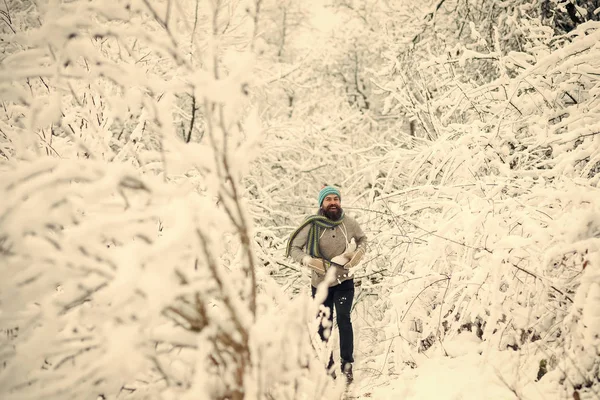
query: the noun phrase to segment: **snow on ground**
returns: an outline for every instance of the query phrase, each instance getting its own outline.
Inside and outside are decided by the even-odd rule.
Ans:
[[[349,399],[406,400],[434,399],[439,400],[523,399],[532,400],[574,398],[559,390],[556,378],[548,376],[536,383],[538,369],[536,364],[526,365],[519,352],[510,350],[502,351],[491,349],[488,343],[479,339],[474,333],[466,331],[450,340],[445,340],[442,347],[435,347],[428,350],[426,354],[414,352],[412,361],[418,366],[412,368],[407,364],[400,367],[397,373],[387,371],[381,366],[388,364],[392,355],[384,354],[373,357],[369,355],[369,350],[373,345],[370,329],[366,324],[362,314],[370,307],[368,303],[358,305],[353,314],[356,344],[355,348],[356,360],[354,371],[355,379],[348,396]]]
[[[368,372],[362,371],[359,364],[356,365],[356,384],[353,390],[354,396],[362,399],[371,398],[379,400],[396,399],[401,398],[407,400],[433,399],[440,400],[460,399],[465,400],[474,399],[515,399],[519,398],[536,399],[552,399],[561,398],[560,394],[549,389],[543,390],[536,386],[522,382],[514,384],[523,378],[515,375],[518,353],[504,352],[494,354],[494,360],[487,359],[477,353],[471,353],[454,357],[445,357],[441,355],[426,359],[415,369],[407,368],[395,376],[382,375],[374,378],[369,376]],[[518,388],[515,393],[509,386]]]

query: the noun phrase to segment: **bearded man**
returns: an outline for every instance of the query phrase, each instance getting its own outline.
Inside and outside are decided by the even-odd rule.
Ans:
[[[319,209],[317,215],[309,216],[291,235],[287,245],[286,254],[312,271],[311,276],[312,294],[314,298],[320,284],[328,285],[328,292],[319,317],[321,321],[328,320],[328,325],[321,322],[318,333],[325,343],[330,336],[330,329],[332,325],[334,307],[339,331],[341,370],[349,384],[353,379],[352,365],[353,361],[354,343],[351,312],[354,295],[354,280],[349,270],[358,265],[366,251],[366,236],[356,221],[345,214],[341,206],[341,194],[334,186],[324,186],[318,195]],[[334,377],[333,358],[331,354],[328,368]],[[354,239],[356,248],[352,249],[351,239]]]

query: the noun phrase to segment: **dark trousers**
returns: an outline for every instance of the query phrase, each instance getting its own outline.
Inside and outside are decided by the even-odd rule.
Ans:
[[[342,364],[354,362],[353,353],[353,332],[351,318],[351,310],[355,292],[353,278],[338,285],[328,288],[328,294],[323,304],[326,307],[330,309],[328,318],[331,326],[333,321],[333,310],[335,305],[336,319],[339,331],[340,353]],[[326,342],[325,331],[322,322],[319,326],[319,334],[322,340]],[[312,286],[312,296],[315,296],[317,289]],[[331,354],[330,358],[329,369],[333,363],[333,358]],[[324,317],[323,313],[319,312],[319,320]]]

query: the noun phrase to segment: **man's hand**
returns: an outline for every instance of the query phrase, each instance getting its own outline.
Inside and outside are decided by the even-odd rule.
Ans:
[[[350,261],[347,262],[344,266],[345,269],[349,269],[354,267],[358,265],[364,255],[365,251],[361,248],[358,248],[357,250],[348,254]]]
[[[323,275],[326,273],[326,266],[323,260],[318,258],[314,258],[309,256],[305,256],[302,260],[302,264],[318,273],[318,274]]]

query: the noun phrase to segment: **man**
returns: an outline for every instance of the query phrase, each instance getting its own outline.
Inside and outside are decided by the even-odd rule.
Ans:
[[[341,205],[341,196],[339,191],[331,186],[325,186],[318,195],[319,208],[318,214],[310,216],[291,234],[286,251],[286,255],[312,270],[311,281],[313,298],[318,286],[323,282],[328,285],[328,293],[323,305],[330,310],[327,314],[329,322],[328,326],[332,326],[334,305],[339,332],[341,365],[341,369],[349,384],[353,379],[352,365],[354,361],[353,354],[353,333],[351,319],[351,311],[354,294],[354,282],[349,270],[360,262],[366,250],[366,236],[356,221],[350,217],[345,215]],[[323,341],[327,341],[330,331],[326,332],[322,322],[319,327],[319,335]],[[356,250],[350,250],[351,238],[356,241]],[[328,369],[333,366],[333,358],[331,354]]]

